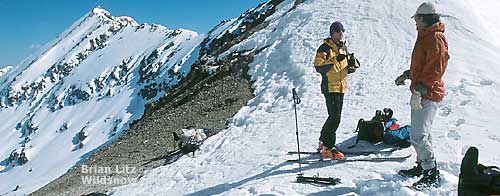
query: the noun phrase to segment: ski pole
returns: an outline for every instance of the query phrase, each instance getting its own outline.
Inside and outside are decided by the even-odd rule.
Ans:
[[[298,125],[298,121],[296,105],[300,104],[301,101],[296,92],[295,88],[293,88],[292,91],[293,99],[294,103],[293,108],[294,106],[295,116],[296,132],[297,142],[297,146],[299,162],[299,174],[297,175],[301,176],[302,175],[301,162],[300,147],[299,138]]]

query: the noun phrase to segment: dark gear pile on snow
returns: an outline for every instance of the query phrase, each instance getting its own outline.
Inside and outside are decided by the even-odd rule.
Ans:
[[[393,118],[393,113],[392,109],[388,108],[384,108],[383,110],[376,110],[375,115],[369,122],[361,118],[358,122],[355,132],[358,132],[356,141],[355,145],[348,147],[351,148],[358,144],[360,140],[364,140],[373,143],[377,143],[383,141],[384,143],[404,148],[411,146],[410,137],[410,126],[406,126],[402,127],[397,123],[397,119]]]
[[[174,141],[176,142],[178,148],[184,153],[188,153],[196,151],[207,137],[206,134],[208,130],[209,129],[184,129],[173,132]]]
[[[463,158],[461,165],[459,178],[458,191],[458,196],[471,196],[494,195],[500,195],[500,171],[499,167],[495,166],[485,166],[478,163],[478,149],[474,147],[470,147],[467,151]]]
[[[177,147],[177,149],[168,152],[164,155],[159,156],[146,160],[146,162],[142,164],[143,166],[147,165],[152,162],[160,160],[164,160],[163,165],[167,165],[172,163],[179,159],[183,155],[193,152],[193,157],[195,151],[200,148],[200,146],[207,137],[209,130],[207,129],[182,129],[173,132],[173,137]]]
[[[382,141],[384,134],[385,129],[384,126],[384,119],[388,118],[392,118],[392,113],[388,113],[387,115],[390,115],[390,117],[386,117],[384,113],[383,115],[381,110],[376,110],[375,115],[370,121],[367,121],[361,118],[358,122],[355,132],[358,132],[356,143],[356,144],[361,140],[370,141],[368,142],[376,143]]]

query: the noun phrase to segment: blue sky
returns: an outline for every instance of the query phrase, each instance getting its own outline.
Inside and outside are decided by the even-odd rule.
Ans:
[[[191,30],[204,34],[221,21],[237,17],[247,10],[267,0],[144,0],[0,0],[0,68],[6,65],[14,65],[36,51],[42,46],[56,38],[58,34],[62,32],[78,19],[99,5],[115,16],[129,16],[133,18],[139,23],[153,23],[160,24],[170,29],[182,28]]]

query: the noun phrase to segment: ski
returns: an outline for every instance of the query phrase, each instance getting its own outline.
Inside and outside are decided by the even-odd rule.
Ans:
[[[390,154],[397,150],[397,148],[393,148],[389,150],[377,151],[341,151],[343,154],[348,155],[354,155],[354,156],[358,155],[362,155],[379,154]],[[300,154],[321,154],[317,151],[301,151]],[[289,151],[288,154],[299,154],[299,152],[295,151]]]
[[[406,185],[408,186],[403,186],[410,189],[411,189],[415,191],[424,191],[434,188],[438,188],[440,187],[439,185],[435,186],[437,185],[420,185],[414,186],[416,185],[410,185],[412,186]],[[451,190],[450,191],[451,193]]]
[[[149,164],[149,163],[160,160],[165,160],[165,164],[163,165],[169,164],[174,161],[178,159],[181,156],[185,154],[180,149],[176,149],[176,150],[171,151],[166,154],[167,155],[162,155],[152,158],[148,160],[146,160],[146,162],[141,165],[144,166]]]
[[[411,157],[412,153],[404,156],[398,156],[378,157],[374,157],[354,158],[349,158],[335,160],[325,159],[306,159],[300,160],[300,163],[310,164],[311,163],[320,163],[322,162],[327,163],[329,162],[334,163],[355,162],[388,162],[393,161],[398,162],[403,161],[410,157]],[[291,160],[287,160],[287,162],[299,162],[299,160],[297,159],[289,159]]]
[[[327,177],[329,178],[315,176],[309,177],[304,176],[300,174],[297,177],[297,182],[300,183],[315,183],[327,185],[336,185],[340,183],[340,178],[335,178]]]

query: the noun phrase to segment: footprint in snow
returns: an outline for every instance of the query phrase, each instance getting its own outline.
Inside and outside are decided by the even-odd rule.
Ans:
[[[465,123],[465,119],[458,119],[455,124],[456,127],[463,125]]]
[[[465,106],[469,103],[473,101],[471,100],[464,100],[460,102],[460,106]]]
[[[439,161],[438,164],[439,169],[442,170],[443,170],[455,176],[458,176],[460,172],[460,163],[457,163],[445,161]],[[463,156],[462,154],[461,157]]]
[[[469,91],[469,86],[477,86],[479,85],[466,81],[468,80],[463,80],[459,83],[461,83],[458,87],[458,92],[463,95],[466,96],[473,96],[476,94],[470,90]]]
[[[443,107],[441,107],[439,112],[438,113],[439,115],[445,117],[451,114],[452,112],[452,111],[451,107],[445,106]]]
[[[480,85],[484,86],[488,86],[494,84],[494,81],[492,80],[482,80],[478,83],[480,83]]]
[[[490,138],[490,139],[495,141],[500,142],[500,137],[499,137],[496,135],[489,135],[488,138]]]
[[[461,139],[461,135],[457,132],[459,131],[453,130],[449,130],[447,134],[447,137],[450,139],[456,140],[460,140]]]

